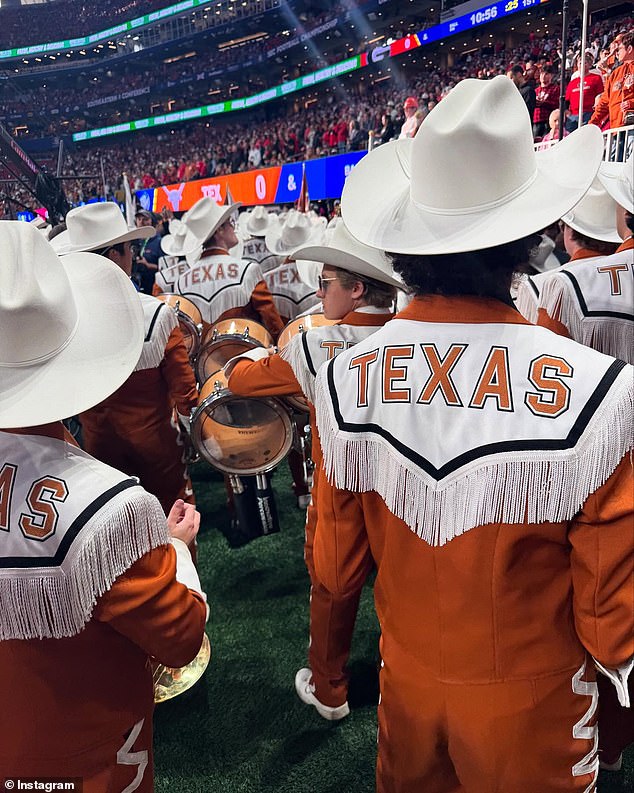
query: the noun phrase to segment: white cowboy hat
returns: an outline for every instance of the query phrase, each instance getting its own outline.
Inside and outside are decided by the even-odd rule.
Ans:
[[[629,157],[625,163],[605,162],[601,164],[598,175],[601,182],[606,190],[618,205],[622,207],[631,214],[634,214],[634,154]]]
[[[310,243],[316,244],[323,234],[323,228],[313,224],[308,216],[295,210],[290,210],[283,224],[270,228],[265,237],[265,243],[270,252],[279,255],[287,255],[297,248]]]
[[[196,202],[187,213],[186,222],[190,235],[197,241],[198,245],[204,244],[215,232],[243,204],[239,202],[221,206],[209,198],[203,197]],[[189,240],[186,243],[189,248]]]
[[[122,213],[118,206],[112,202],[100,202],[77,207],[70,210],[66,217],[67,232],[64,241],[59,241],[58,246],[66,242],[64,251],[56,246],[59,253],[67,253],[87,251],[98,251],[118,244],[137,239],[148,239],[156,235],[156,230],[151,226],[129,229]],[[57,236],[61,237],[63,233]]]
[[[343,222],[338,224],[329,236],[328,244],[303,246],[292,253],[292,258],[298,258],[304,261],[313,262],[317,261],[346,271],[362,277],[366,277],[399,288],[404,288],[403,283],[393,271],[391,264],[383,252],[362,244],[351,235]],[[305,272],[307,268],[303,266]]]
[[[523,99],[511,81],[501,75],[488,81],[464,79],[429,114],[417,136],[384,144],[361,159],[345,181],[342,198],[342,214],[350,232],[362,242],[385,251],[412,254],[444,254],[482,249],[519,239],[556,221],[580,200],[594,179],[603,153],[603,136],[592,124],[582,127],[548,150],[535,153],[529,114]]]
[[[68,230],[66,229],[57,234],[49,242],[57,254],[61,256],[69,253],[70,245]]]
[[[621,239],[616,230],[616,202],[604,188],[597,177],[580,202],[561,218],[564,223],[579,233],[593,239],[607,242],[620,243]]]
[[[38,230],[21,221],[2,221],[0,225],[0,248],[3,252],[3,262],[0,268],[0,427],[10,428],[34,426],[60,420],[77,414],[101,402],[125,381],[139,360],[144,338],[143,312],[139,298],[129,278],[108,260],[92,253],[72,253],[60,259]]]
[[[169,234],[165,235],[161,240],[161,248],[166,256],[182,257],[192,253],[200,246],[200,242],[194,238],[191,234],[188,235],[189,229],[187,223],[187,213],[184,213],[182,220],[172,219],[169,224]]]
[[[244,222],[244,231],[253,237],[264,237],[270,229],[277,226],[279,221],[276,215],[269,212],[264,206],[256,206],[247,216]]]

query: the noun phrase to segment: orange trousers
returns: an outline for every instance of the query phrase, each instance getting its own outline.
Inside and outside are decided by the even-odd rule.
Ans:
[[[377,793],[559,793],[563,791],[594,792],[598,770],[596,712],[598,695],[593,666],[588,662],[580,668],[536,679],[474,684],[439,681],[398,648],[388,653],[382,640],[381,697],[378,712],[379,727],[377,773]]]
[[[345,596],[333,595],[324,588],[316,578],[313,557],[313,549],[316,525],[316,511],[312,501],[307,510],[304,556],[311,582],[310,597],[310,616],[308,660],[312,675],[312,681],[315,686],[315,695],[322,704],[332,707],[338,707],[346,702],[348,691],[348,676],[346,667],[350,652],[353,632],[363,584]],[[371,571],[369,566],[366,575]]]
[[[120,793],[125,790],[133,790],[137,793],[154,793],[154,773],[152,743],[152,719],[150,715],[145,719],[140,734],[132,736],[127,734],[117,757],[113,758],[112,766],[100,772],[83,780],[83,793]],[[134,740],[130,741],[131,736]]]

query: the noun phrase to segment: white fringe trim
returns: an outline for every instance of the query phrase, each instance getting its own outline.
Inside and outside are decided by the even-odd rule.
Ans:
[[[489,523],[524,523],[559,522],[572,519],[590,495],[606,481],[621,460],[634,446],[633,422],[634,392],[630,371],[622,371],[574,449],[558,452],[511,452],[473,462],[439,483],[434,482],[382,438],[371,433],[357,434],[339,430],[335,419],[324,370],[316,380],[317,418],[326,475],[338,488],[355,492],[375,491],[382,497],[390,511],[405,522],[413,532],[430,545],[441,546],[472,528]]]
[[[112,586],[113,582],[147,552],[169,542],[170,538],[165,516],[157,499],[137,485],[117,494],[98,511],[82,529],[61,568],[12,569],[10,577],[0,579],[0,640],[19,639],[63,638],[77,635],[90,619],[98,598]]]
[[[603,353],[630,363],[634,363],[634,321],[609,317],[585,317],[577,301],[559,279],[554,278],[547,281],[542,291],[541,304],[548,315],[562,323],[569,331],[571,338],[580,343]]]
[[[222,283],[219,293],[213,295],[209,304],[210,318],[211,323],[216,322],[227,311],[245,307],[249,302],[255,288],[260,281],[264,281],[261,270],[256,263],[247,263],[243,261],[246,266],[242,283],[237,280],[233,283],[229,282]],[[226,266],[232,260],[228,260],[222,264]]]
[[[178,318],[175,311],[165,304],[161,306],[160,301],[156,301],[159,305],[158,312],[155,323],[152,329],[150,338],[144,342],[140,358],[133,372],[159,367],[164,357],[166,346],[171,333],[178,325]]]
[[[517,293],[515,301],[515,305],[517,309],[523,317],[533,324],[537,323],[538,313],[538,297],[535,293],[526,276],[517,284]]]
[[[279,351],[279,356],[290,365],[303,393],[310,402],[314,404],[315,394],[315,378],[309,370],[302,341],[302,334],[298,334],[292,338],[286,346]]]

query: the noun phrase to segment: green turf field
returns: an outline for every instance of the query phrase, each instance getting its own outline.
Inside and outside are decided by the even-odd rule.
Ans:
[[[306,663],[308,582],[302,556],[304,514],[296,508],[285,464],[274,477],[282,530],[278,535],[261,538],[240,549],[230,549],[221,531],[226,528],[225,495],[222,481],[207,465],[198,464],[192,473],[204,525],[199,536],[199,569],[211,607],[210,634],[213,650],[212,661],[203,680],[190,692],[157,708],[155,719],[156,793],[369,793],[374,790],[374,768],[376,729],[378,630],[369,586],[364,592],[353,645],[350,699],[352,714],[340,723],[329,724],[297,699],[293,685],[295,671]],[[634,754],[630,749],[624,774],[601,774],[599,793],[631,793],[634,789]]]

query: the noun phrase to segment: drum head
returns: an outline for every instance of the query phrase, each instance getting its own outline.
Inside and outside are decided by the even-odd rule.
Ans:
[[[196,363],[196,373],[200,383],[204,383],[213,373],[222,368],[232,358],[254,348],[261,345],[254,340],[244,338],[238,335],[223,335],[205,342],[200,350]]]
[[[199,454],[218,470],[231,474],[253,475],[270,471],[286,456],[292,444],[293,430],[289,413],[279,400],[272,398],[252,398],[236,396],[227,389],[221,373],[215,373],[203,387],[199,406],[192,416],[192,440]]]

